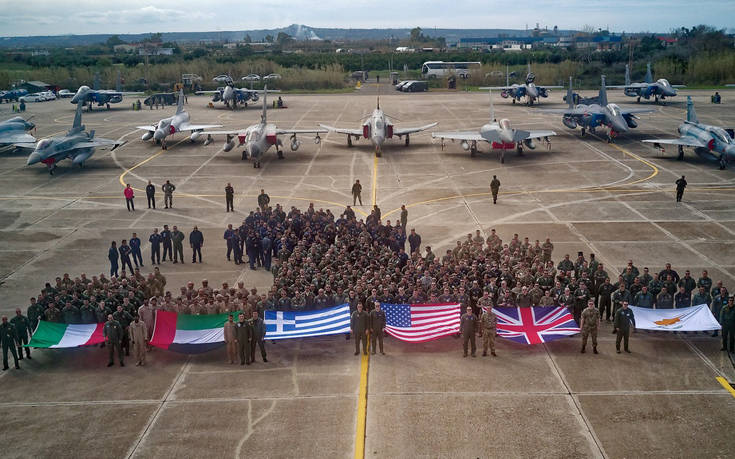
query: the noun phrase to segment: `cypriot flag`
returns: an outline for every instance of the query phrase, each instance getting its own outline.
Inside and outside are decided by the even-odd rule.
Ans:
[[[702,331],[719,330],[721,326],[712,314],[709,308],[705,303],[701,305],[677,309],[654,309],[630,306],[634,313],[635,317],[636,329],[667,331]]]

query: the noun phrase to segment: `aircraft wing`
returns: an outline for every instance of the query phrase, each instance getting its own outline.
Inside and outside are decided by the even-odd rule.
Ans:
[[[542,109],[534,110],[546,114],[560,114],[570,116],[578,116],[584,114],[584,113],[574,109],[565,108],[567,109]]]
[[[444,132],[432,133],[432,138],[436,138],[456,140],[465,141],[486,141],[486,139],[481,136],[478,131],[456,131],[454,132]]]
[[[185,124],[181,126],[180,126],[178,130],[181,131],[200,131],[211,128],[215,128],[222,127],[222,125],[199,125]]]
[[[89,148],[99,148],[112,147],[114,149],[126,143],[127,142],[121,142],[114,140],[106,139],[102,138],[98,138],[90,141],[83,142],[79,142],[74,145],[72,149]]]
[[[642,142],[649,143],[659,144],[678,145],[694,147],[702,147],[706,148],[708,145],[693,137],[689,136],[685,136],[675,139],[648,139],[642,140]]]
[[[137,129],[142,130],[146,130],[151,132],[155,132],[156,128],[157,129],[156,125],[151,125],[147,126],[136,126]]]
[[[685,88],[688,86],[684,85],[671,85],[671,87],[676,88]]]
[[[431,128],[437,125],[439,123],[435,122],[430,124],[418,127],[397,129],[394,128],[393,133],[395,135],[399,135],[399,136],[417,132],[423,131]]]
[[[278,129],[278,128],[274,131],[277,135],[300,134],[312,134],[325,133],[329,132],[326,128],[308,129]]]
[[[477,89],[485,91],[490,90],[510,90],[514,88],[511,86],[496,86],[492,87],[480,87]],[[517,85],[516,88],[518,87]]]
[[[217,93],[218,94],[222,92],[223,91],[213,90],[207,90],[205,91],[196,91],[195,94],[198,95],[209,94],[213,94]]]
[[[363,135],[363,129],[348,129],[338,128],[326,125],[319,124],[319,126],[331,132],[350,135],[361,136]]]
[[[261,95],[267,92],[268,93],[279,93],[282,91],[280,90],[274,90],[270,89],[266,91],[264,90],[260,90],[244,88],[233,88],[235,92],[244,93],[254,93],[261,94]]]
[[[622,108],[621,106],[621,114],[624,115],[642,113],[649,113],[656,112],[657,110],[653,108]]]
[[[245,131],[244,130],[222,131],[210,131],[204,130],[200,132],[203,135],[232,135],[230,136],[244,135]]]
[[[17,147],[22,147],[29,148],[33,146],[37,141],[35,137],[29,134],[25,133],[16,133],[0,136],[0,144],[13,145]]]
[[[521,130],[514,130],[514,142],[517,142],[529,139],[534,139],[547,137],[556,135],[556,132],[551,130],[535,130],[531,131]]]
[[[566,88],[563,86],[537,86],[537,88],[550,89],[559,89]]]

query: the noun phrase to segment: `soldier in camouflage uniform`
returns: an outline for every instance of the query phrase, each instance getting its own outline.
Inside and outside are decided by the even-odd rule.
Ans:
[[[488,347],[490,348],[492,356],[497,356],[495,352],[495,339],[497,323],[497,316],[492,310],[492,303],[483,312],[480,320],[483,338],[483,356],[487,356]]]
[[[600,313],[594,306],[594,300],[590,299],[587,304],[587,308],[582,311],[580,328],[582,337],[582,347],[580,352],[584,354],[588,338],[591,334],[592,339],[593,351],[594,354],[598,354],[597,347],[597,337],[600,320]]]

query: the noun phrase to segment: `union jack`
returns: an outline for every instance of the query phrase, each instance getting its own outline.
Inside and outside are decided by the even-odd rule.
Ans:
[[[513,308],[499,307],[493,309],[497,317],[497,332],[499,336],[524,344],[539,344],[579,333],[581,329],[565,307],[550,307]]]

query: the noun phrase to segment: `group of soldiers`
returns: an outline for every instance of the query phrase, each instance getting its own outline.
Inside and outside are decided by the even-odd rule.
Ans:
[[[149,238],[151,257],[151,265],[159,265],[167,259],[175,264],[184,263],[183,242],[187,237],[174,224],[171,230],[168,225],[164,225],[161,232],[155,227]],[[120,277],[120,268],[123,275],[135,272],[133,270],[144,266],[141,248],[141,240],[135,231],[129,240],[122,239],[119,246],[116,241],[112,241],[108,251],[108,259],[110,263],[110,277]],[[196,263],[197,257],[202,263],[201,249],[204,243],[204,235],[195,225],[189,236],[189,243],[192,250],[192,263]],[[163,248],[163,257],[161,257],[161,248]]]

